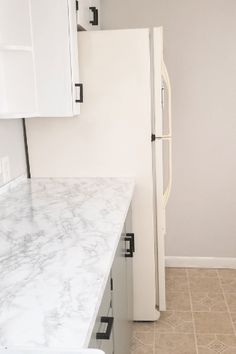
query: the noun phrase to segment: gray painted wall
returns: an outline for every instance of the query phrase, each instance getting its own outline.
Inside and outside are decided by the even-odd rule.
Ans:
[[[173,189],[167,211],[167,236],[166,243],[168,256],[187,256],[236,257],[236,95],[236,23],[235,19],[236,9],[236,0],[102,0],[103,29],[164,26],[164,48],[165,60],[170,74],[173,91],[173,155],[174,161],[173,170]]]
[[[9,157],[11,175],[11,179],[14,179],[19,176],[26,172],[26,168],[24,148],[23,132],[22,127],[22,119],[9,119],[7,120],[0,120],[0,158],[7,156]]]

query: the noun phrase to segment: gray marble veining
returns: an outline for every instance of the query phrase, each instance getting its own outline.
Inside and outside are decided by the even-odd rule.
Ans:
[[[34,179],[24,181],[7,193],[0,195],[0,348],[41,348],[73,350],[87,347],[117,246],[129,205],[131,201],[134,185],[132,179],[110,178],[81,178],[79,179]]]

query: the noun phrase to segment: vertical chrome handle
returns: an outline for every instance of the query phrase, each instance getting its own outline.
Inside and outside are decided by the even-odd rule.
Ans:
[[[168,92],[168,119],[169,131],[167,135],[170,136],[172,135],[172,94],[170,80],[166,66],[163,60],[162,62],[162,76],[166,85]]]
[[[95,7],[90,7],[88,8],[92,11],[93,15],[93,18],[90,22],[91,25],[92,23],[92,26],[97,26],[98,24],[98,9]]]
[[[163,198],[164,200],[164,204],[165,208],[168,202],[171,190],[172,184],[172,141],[170,138],[168,141],[169,145],[169,149],[168,153],[169,155],[168,160],[168,167],[169,177],[168,184],[165,191],[164,192]]]
[[[165,64],[163,60],[162,62],[162,75],[166,85],[168,92],[168,119],[169,131],[167,135],[162,137],[165,138],[165,136],[167,141],[168,139],[169,145],[169,159],[168,163],[169,169],[169,178],[168,185],[164,193],[164,205],[166,206],[170,195],[172,184],[172,139],[171,141],[172,135],[172,97],[171,86],[169,77],[167,69]]]
[[[126,237],[130,237],[131,241],[130,239],[131,243],[131,247],[134,254],[135,250],[135,240],[134,233],[126,233]]]

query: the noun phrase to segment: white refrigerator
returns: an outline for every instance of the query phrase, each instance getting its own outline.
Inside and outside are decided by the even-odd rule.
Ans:
[[[80,77],[84,88],[84,102],[81,107],[81,115],[73,118],[39,118],[27,120],[27,132],[31,177],[134,177],[136,185],[132,206],[133,225],[136,241],[136,251],[134,259],[134,320],[152,321],[159,319],[159,310],[166,310],[165,289],[165,210],[171,186],[171,100],[169,79],[163,60],[163,44],[162,28],[138,29],[89,32],[78,33],[79,49]],[[165,110],[167,114],[163,114],[163,87],[167,88],[169,93]],[[164,144],[168,145],[168,154],[164,153]],[[164,171],[168,171],[165,178]]]

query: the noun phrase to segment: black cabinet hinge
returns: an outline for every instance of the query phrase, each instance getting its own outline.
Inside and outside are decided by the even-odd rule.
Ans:
[[[151,134],[151,142],[155,141],[156,139],[156,138],[155,134]]]
[[[80,10],[79,9],[79,2],[80,1],[76,0],[76,11]]]

